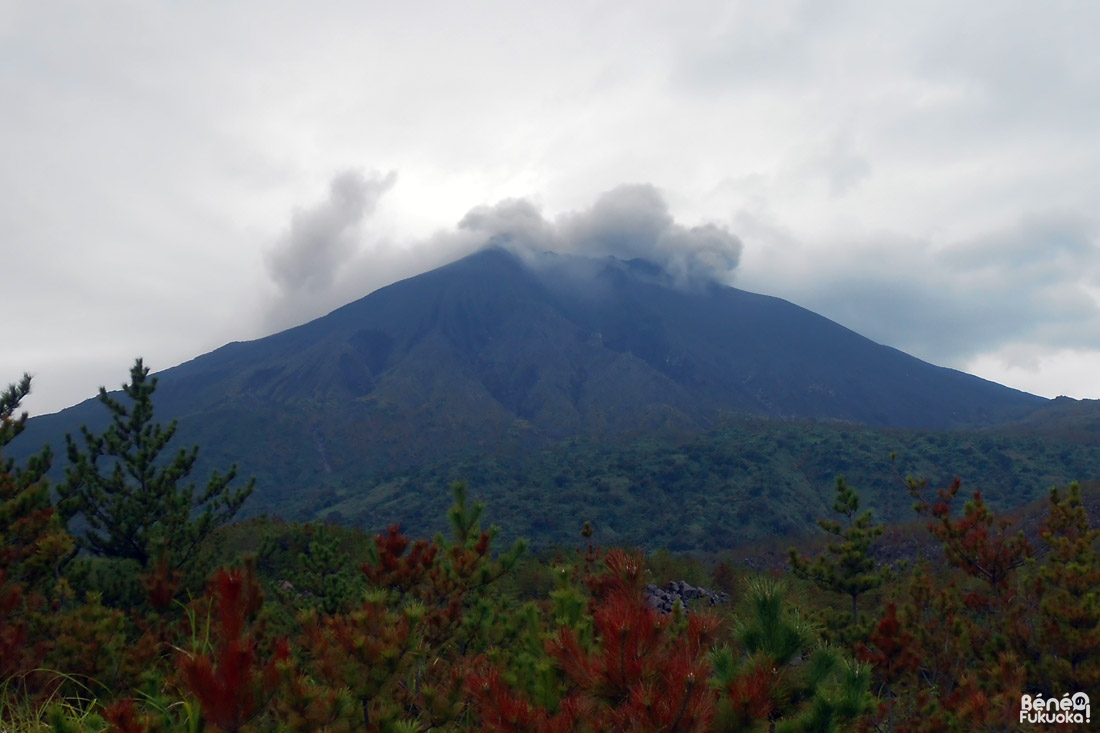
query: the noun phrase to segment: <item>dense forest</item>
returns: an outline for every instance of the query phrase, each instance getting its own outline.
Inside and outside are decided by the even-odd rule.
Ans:
[[[940,486],[960,478],[966,487],[981,488],[989,503],[998,510],[1013,509],[1044,498],[1049,487],[1100,477],[1100,442],[1095,434],[1069,436],[1058,430],[995,429],[939,431],[886,429],[834,422],[781,421],[749,416],[730,417],[718,428],[679,439],[651,436],[619,441],[567,440],[534,452],[471,454],[349,484],[330,485],[320,491],[285,492],[278,502],[277,515],[287,519],[327,518],[330,522],[383,529],[388,517],[400,517],[404,524],[428,535],[447,530],[444,514],[453,481],[467,481],[492,510],[506,542],[524,537],[539,551],[573,536],[584,522],[590,522],[601,543],[679,552],[714,553],[772,538],[814,532],[819,518],[831,509],[833,483],[839,474],[860,488],[864,504],[883,522],[900,525],[914,518],[905,476],[918,476]]]
[[[375,535],[332,522],[294,523],[260,516],[236,521],[253,488],[230,468],[195,486],[198,449],[173,447],[175,426],[156,423],[151,402],[157,382],[138,361],[122,399],[100,394],[113,422],[101,435],[86,431],[67,443],[65,480],[48,482],[51,454],[0,463],[0,731],[417,731],[440,730],[539,731],[909,731],[1055,729],[1091,716],[1086,697],[1100,683],[1100,558],[1086,508],[1094,487],[1075,484],[1050,491],[1038,520],[1005,514],[960,482],[896,477],[919,524],[887,529],[879,513],[863,507],[855,480],[823,476],[833,491],[818,519],[819,534],[788,550],[784,563],[753,567],[732,553],[713,552],[704,560],[619,542],[579,516],[574,543],[533,549],[481,523],[496,508],[469,501],[467,485],[452,486],[447,531],[430,538],[408,538],[397,525]],[[723,603],[688,600],[666,613],[652,602],[653,589],[673,581],[722,592]],[[0,450],[17,437],[26,423],[17,408],[31,386],[27,377],[0,397]],[[692,531],[665,515],[671,533]],[[909,551],[883,554],[885,542]],[[468,478],[475,494],[482,476]]]

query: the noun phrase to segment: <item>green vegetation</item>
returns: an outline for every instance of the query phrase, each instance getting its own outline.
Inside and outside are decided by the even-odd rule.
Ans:
[[[934,492],[927,481],[904,481],[934,551],[884,574],[872,559],[885,534],[850,483],[836,479],[832,516],[825,506],[818,523],[830,540],[818,552],[791,550],[791,573],[740,568],[731,556],[711,565],[678,554],[597,545],[599,529],[577,522],[574,546],[525,554],[524,542],[497,550],[503,532],[482,528],[483,505],[469,502],[465,485],[450,486],[449,531],[415,541],[394,525],[374,535],[334,524],[294,524],[268,518],[215,524],[194,542],[212,566],[204,590],[178,598],[173,568],[148,556],[134,571],[137,589],[124,596],[94,587],[74,552],[74,536],[92,527],[61,523],[44,476],[51,456],[43,453],[23,466],[0,462],[0,729],[147,733],[153,731],[684,731],[1001,730],[1018,726],[1021,694],[1057,699],[1100,682],[1100,556],[1086,507],[1091,494],[1076,483],[1048,495],[1045,520],[1031,532],[990,506],[976,490],[960,510],[960,481]],[[727,589],[732,603],[660,613],[648,605],[646,585],[671,579]],[[0,395],[0,451],[19,435],[26,418],[15,413],[31,382],[26,378]],[[132,486],[128,498],[151,507],[142,520],[154,529],[176,506],[157,502],[158,482]],[[163,437],[147,409],[143,435]],[[171,547],[171,539],[154,530],[145,535]],[[138,362],[133,382],[146,376]]]
[[[770,539],[817,531],[819,518],[829,515],[834,501],[832,488],[838,474],[860,488],[862,504],[882,523],[897,524],[912,520],[912,501],[905,487],[903,475],[924,476],[934,485],[947,485],[958,476],[965,486],[980,488],[992,506],[1003,511],[1042,499],[1050,486],[1100,478],[1100,442],[1073,442],[1029,433],[984,431],[952,432],[886,430],[832,423],[781,422],[757,418],[731,418],[725,427],[685,440],[642,438],[626,443],[600,443],[571,440],[540,451],[475,455],[382,476],[364,476],[353,485],[337,485],[264,499],[272,512],[288,518],[331,517],[335,521],[379,530],[397,516],[410,531],[429,534],[447,529],[443,515],[451,482],[459,480],[475,485],[508,539],[526,536],[537,549],[570,542],[587,520],[601,543],[685,552],[717,552]]]
[[[237,473],[234,465],[224,475],[215,471],[203,490],[196,495],[196,485],[184,483],[194,471],[199,448],[181,449],[167,462],[163,456],[176,431],[176,422],[165,427],[154,421],[153,397],[158,379],[149,377],[149,370],[139,358],[130,371],[130,382],[122,387],[129,405],[113,398],[101,387],[98,399],[111,413],[111,424],[101,436],[82,428],[85,450],[81,450],[71,436],[66,436],[69,463],[64,484],[59,487],[59,509],[67,520],[78,515],[87,527],[78,537],[79,547],[96,556],[119,561],[133,561],[141,571],[150,571],[155,563],[163,564],[165,572],[185,572],[202,568],[200,553],[213,530],[231,520],[252,492],[254,481],[236,492],[229,487]]]
[[[846,596],[851,599],[851,614],[831,621],[829,628],[843,640],[864,634],[859,609],[859,599],[870,591],[882,585],[886,577],[884,571],[870,554],[872,543],[883,534],[883,527],[871,524],[873,515],[869,510],[857,516],[860,501],[858,494],[839,476],[836,481],[836,500],[832,509],[847,521],[819,520],[819,526],[840,541],[829,543],[824,553],[810,561],[793,548],[789,552],[789,564],[796,577],[810,581],[821,590]]]

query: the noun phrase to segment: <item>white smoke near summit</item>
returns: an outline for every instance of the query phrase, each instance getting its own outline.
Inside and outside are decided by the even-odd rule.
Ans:
[[[491,206],[480,206],[470,211],[458,225],[458,232],[486,244],[501,245],[521,254],[550,251],[596,258],[613,257],[624,260],[644,259],[662,268],[678,286],[691,286],[708,281],[726,282],[739,264],[742,242],[726,228],[713,224],[686,227],[674,220],[660,191],[650,184],[630,184],[617,187],[601,195],[588,210],[566,213],[549,222],[534,205],[524,199],[510,199]]]
[[[357,234],[360,223],[376,209],[379,200],[394,184],[397,176],[393,173],[368,177],[358,171],[345,171],[334,176],[330,184],[328,198],[310,207],[293,211],[289,228],[266,254],[266,262],[270,276],[284,292],[292,292],[304,290],[314,292],[327,288],[334,282],[342,270],[356,255],[359,245]]]
[[[289,226],[264,254],[267,273],[277,290],[266,311],[267,329],[284,329],[324,314],[392,282],[451,262],[490,245],[507,248],[536,269],[550,264],[546,252],[577,256],[568,262],[553,261],[555,268],[567,267],[577,276],[595,271],[606,258],[650,261],[665,273],[661,280],[679,288],[696,288],[708,282],[728,283],[741,258],[742,242],[725,228],[711,223],[688,227],[674,220],[660,191],[650,184],[621,185],[599,196],[589,208],[548,218],[529,199],[515,198],[471,208],[455,226],[423,239],[406,242],[382,241],[370,234],[371,219],[384,195],[393,187],[397,175],[348,171],[333,176],[326,198],[292,212]]]

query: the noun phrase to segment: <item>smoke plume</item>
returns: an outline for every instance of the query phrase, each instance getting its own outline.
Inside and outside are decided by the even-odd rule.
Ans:
[[[725,281],[739,264],[742,242],[725,228],[710,223],[689,228],[675,222],[660,192],[652,184],[621,185],[600,196],[590,209],[562,215],[552,222],[546,220],[534,205],[523,199],[510,199],[491,206],[480,206],[470,211],[458,225],[459,233],[481,243],[504,246],[522,255],[550,251],[594,257],[614,257],[626,260],[638,258],[647,260],[662,267],[676,285],[691,286],[711,280]]]
[[[396,175],[392,172],[382,176],[374,174],[369,178],[359,171],[346,171],[336,175],[330,183],[328,198],[311,208],[296,210],[292,215],[289,229],[267,254],[266,261],[270,275],[284,292],[319,291],[329,287],[343,268],[356,254],[358,228],[361,222],[374,211],[380,198],[395,183]]]

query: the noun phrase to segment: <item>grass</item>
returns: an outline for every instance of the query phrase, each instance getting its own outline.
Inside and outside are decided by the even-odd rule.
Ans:
[[[70,675],[54,670],[38,668],[26,674],[47,674],[51,683],[47,687],[53,690],[44,700],[33,699],[25,690],[16,689],[17,676],[0,681],[0,733],[37,733],[41,731],[76,731],[93,733],[107,729],[107,723],[96,710],[102,706],[90,686]],[[63,682],[81,691],[79,695],[72,697],[65,697],[59,694]]]

